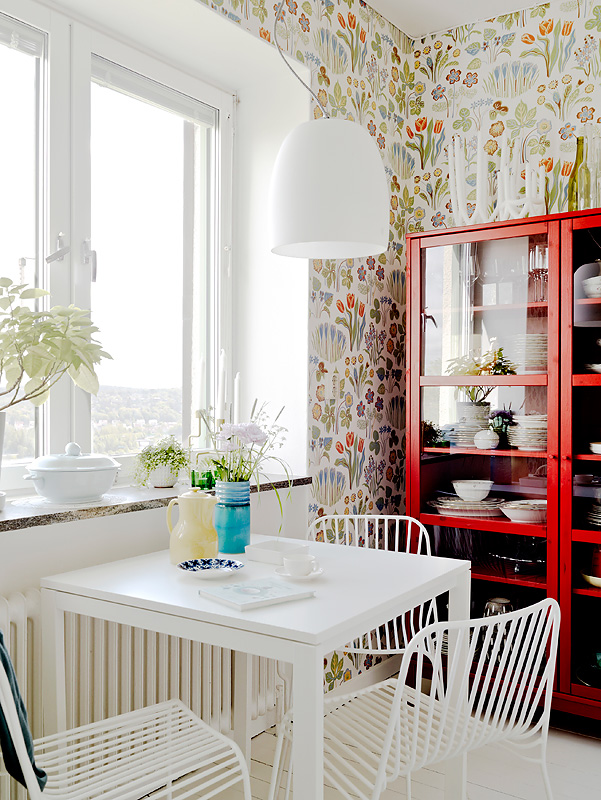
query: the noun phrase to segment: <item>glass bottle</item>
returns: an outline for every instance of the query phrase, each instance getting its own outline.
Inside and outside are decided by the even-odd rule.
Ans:
[[[577,211],[579,207],[578,196],[578,184],[579,170],[583,159],[584,141],[584,137],[582,136],[577,138],[577,144],[576,157],[571,174],[570,175],[568,186],[568,211]]]
[[[578,210],[584,210],[592,207],[591,196],[591,172],[589,166],[589,139],[585,135],[583,143],[583,147],[582,160],[578,172]]]

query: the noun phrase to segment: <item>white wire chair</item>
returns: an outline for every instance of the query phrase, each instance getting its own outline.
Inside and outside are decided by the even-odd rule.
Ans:
[[[520,756],[540,765],[548,800],[553,798],[546,766],[546,748],[560,614],[556,600],[546,599],[525,609],[482,619],[433,624],[416,634],[407,647],[398,677],[353,693],[325,699],[324,742],[324,780],[350,800],[378,800],[386,786],[402,776],[407,779],[407,797],[411,799],[411,772],[450,759],[490,744],[503,743]],[[276,749],[269,799],[274,800],[288,762],[293,726],[290,712],[281,724]],[[454,641],[457,655],[447,666],[446,641]],[[292,772],[289,768],[285,797],[289,796]],[[425,680],[431,681],[427,692],[420,690]],[[408,677],[416,688],[407,684]]]
[[[327,515],[316,519],[309,527],[307,538],[313,541],[322,541],[336,544],[427,555],[432,555],[428,530],[418,521],[411,517],[394,515]],[[388,655],[403,653],[408,643],[418,630],[437,620],[437,602],[433,599],[398,618],[363,635],[341,648],[346,652],[353,654],[365,654]]]
[[[207,725],[178,700],[168,701],[33,741],[36,765],[47,772],[48,781],[42,794],[27,753],[15,703],[5,669],[0,664],[0,705],[5,717],[31,800],[46,800],[53,797],[62,800],[140,800],[143,796],[156,800],[184,800],[190,798],[206,800],[241,782],[245,800],[251,800],[250,780],[245,759],[237,745]]]

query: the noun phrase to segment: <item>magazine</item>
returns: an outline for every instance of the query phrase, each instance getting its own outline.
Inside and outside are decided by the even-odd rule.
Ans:
[[[239,610],[243,610],[315,596],[315,590],[298,587],[274,577],[211,586],[199,589],[200,595],[230,606]]]

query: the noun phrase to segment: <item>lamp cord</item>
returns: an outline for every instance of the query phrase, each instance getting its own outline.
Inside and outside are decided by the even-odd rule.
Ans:
[[[274,24],[274,41],[279,52],[285,64],[292,73],[309,92],[312,96],[326,118],[330,118],[330,114],[326,110],[316,94],[302,79],[294,70],[287,60],[279,43],[277,37],[277,25],[282,13],[283,7],[286,0],[281,0],[277,9]]]

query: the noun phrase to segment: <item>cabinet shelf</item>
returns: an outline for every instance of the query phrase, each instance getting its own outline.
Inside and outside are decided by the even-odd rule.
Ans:
[[[527,451],[515,449],[510,449],[502,450],[498,449],[488,450],[483,450],[475,448],[449,447],[424,447],[422,450],[423,453],[447,454],[489,456],[505,456],[525,458],[534,458],[547,459],[547,451]],[[596,457],[601,460],[601,456]]]
[[[595,373],[581,373],[572,375],[572,386],[577,387],[590,387],[601,386],[601,374]]]
[[[502,387],[519,386],[546,386],[548,383],[548,373],[523,373],[525,374],[507,375],[493,375],[481,376],[459,375],[446,375],[440,376],[432,375],[421,375],[419,379],[420,386],[424,387],[431,386],[435,387],[440,386],[498,386]]]
[[[574,454],[573,457],[574,460],[583,461],[601,461],[601,454],[587,453],[580,454]]]
[[[585,584],[574,586],[572,590],[573,594],[601,598],[601,588],[598,588]]]
[[[492,569],[479,566],[472,567],[472,578],[479,580],[515,585],[546,590],[547,586],[547,581],[546,576],[536,575],[522,575],[518,574],[506,575]]]
[[[419,519],[423,524],[483,531],[524,535],[544,538],[547,534],[546,526],[526,523],[515,523],[504,517],[462,517],[425,512],[419,514]]]
[[[597,530],[587,529],[572,529],[572,542],[581,542],[595,544],[601,544],[601,529]]]
[[[470,307],[470,310],[476,313],[500,311],[527,310],[538,310],[546,313],[548,306],[548,302],[539,302],[517,303],[510,303],[506,304],[500,303],[492,305],[475,305]],[[432,309],[428,308],[422,310],[422,314],[429,313],[433,315],[440,314],[442,309]],[[458,309],[451,309],[451,314],[458,313]]]

